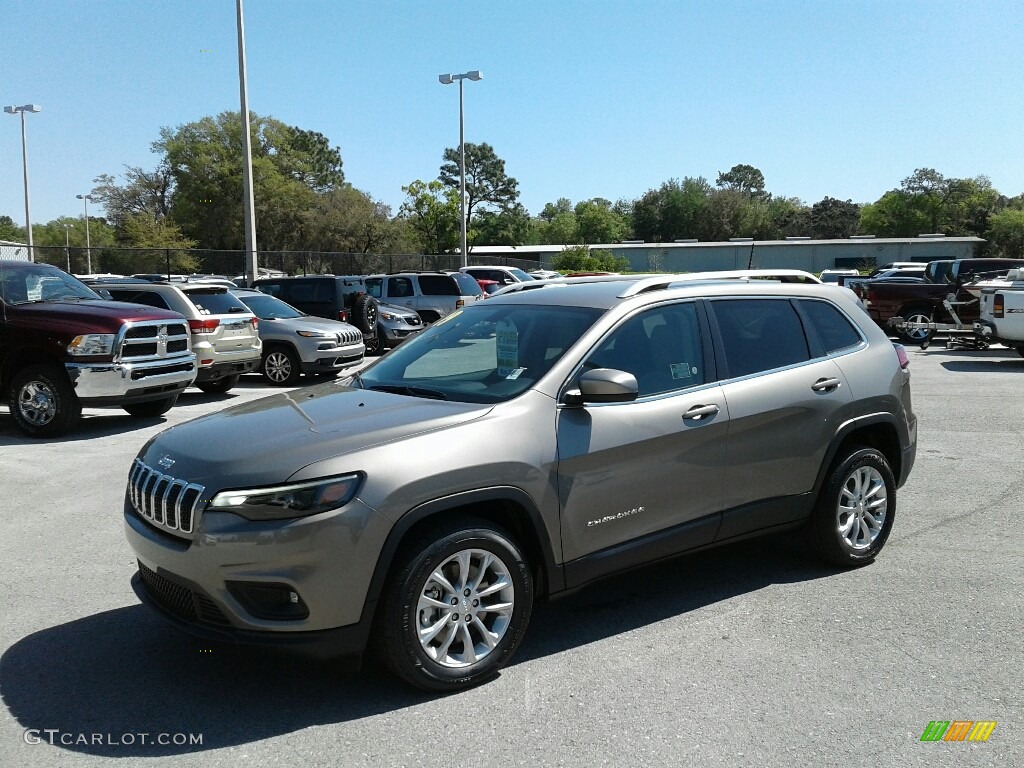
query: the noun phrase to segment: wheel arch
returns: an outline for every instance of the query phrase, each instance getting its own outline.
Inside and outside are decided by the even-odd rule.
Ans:
[[[395,523],[384,544],[372,577],[365,604],[372,608],[378,601],[403,545],[413,539],[422,531],[442,520],[460,516],[488,521],[504,528],[514,535],[531,563],[536,587],[535,595],[539,597],[563,590],[565,586],[562,568],[556,564],[551,543],[546,533],[541,513],[526,492],[512,486],[501,486],[459,493],[426,502],[410,510]]]
[[[900,478],[903,458],[895,415],[883,413],[862,417],[845,424],[833,439],[821,465],[814,488],[814,497],[818,496],[831,468],[834,464],[838,456],[845,455],[856,447],[872,448],[880,452],[886,459],[895,478]]]
[[[20,370],[31,365],[51,365],[66,372],[63,361],[48,351],[39,348],[23,347],[12,351],[5,357],[2,368],[0,368],[0,387],[6,389],[14,375]]]

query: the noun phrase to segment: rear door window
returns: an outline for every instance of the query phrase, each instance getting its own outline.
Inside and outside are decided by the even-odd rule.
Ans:
[[[414,296],[414,291],[411,279],[404,277],[392,277],[388,279],[387,293],[389,298],[405,298]]]
[[[727,377],[734,378],[805,362],[811,357],[801,321],[793,305],[786,299],[720,299],[709,302],[718,327],[726,359]]]
[[[382,298],[382,278],[368,278],[365,282],[367,293],[372,297],[378,299]]]

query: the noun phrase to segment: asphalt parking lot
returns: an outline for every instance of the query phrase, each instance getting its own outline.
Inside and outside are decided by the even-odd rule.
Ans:
[[[498,679],[466,693],[442,697],[415,692],[371,667],[351,678],[326,665],[203,645],[170,629],[137,602],[128,582],[136,566],[122,533],[121,501],[129,463],[146,439],[172,424],[277,391],[252,375],[226,396],[189,391],[165,418],[139,421],[117,411],[88,410],[79,430],[61,441],[27,441],[0,405],[0,687],[0,765],[13,766],[160,765],[451,766],[455,765],[624,766],[1007,766],[1024,764],[1024,549],[1019,538],[1024,441],[1019,404],[1024,358],[999,346],[986,351],[948,351],[938,342],[926,351],[910,349],[915,409],[920,421],[917,465],[899,498],[894,531],[880,559],[865,568],[841,573],[806,560],[793,536],[763,539],[650,567],[598,584],[572,597],[538,607],[519,654]],[[930,721],[997,721],[987,743],[920,741]]]

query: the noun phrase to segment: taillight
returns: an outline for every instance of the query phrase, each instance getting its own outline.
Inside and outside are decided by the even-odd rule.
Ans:
[[[191,319],[188,321],[190,328],[192,334],[207,334],[215,332],[220,322],[218,319],[203,319],[199,320]]]
[[[258,318],[254,317],[251,320],[253,330],[258,332],[258,328],[259,322]]]
[[[338,320],[342,322],[348,322],[348,314],[347,310],[343,309],[338,311]]]
[[[993,298],[993,313],[995,318],[1004,318],[1004,295],[1002,294],[996,293]]]
[[[893,345],[897,355],[901,368],[906,370],[909,366],[909,358],[903,345],[894,343]]]

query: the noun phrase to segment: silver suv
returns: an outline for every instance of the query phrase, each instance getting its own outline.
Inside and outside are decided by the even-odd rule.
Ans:
[[[445,317],[459,309],[486,297],[475,278],[461,272],[401,272],[384,275],[376,275],[365,278],[367,293],[380,302],[410,308],[416,311],[425,323],[431,323]]]
[[[232,291],[260,320],[259,331],[263,351],[260,371],[272,385],[291,386],[297,384],[302,374],[327,376],[334,375],[363,361],[365,349],[362,331],[344,322],[307,315],[277,298],[257,290],[236,288]]]
[[[349,379],[251,403],[172,428],[147,443],[130,469],[124,512],[127,536],[140,565],[133,582],[139,597],[177,626],[204,637],[360,654],[371,636],[385,663],[403,680],[430,690],[455,690],[485,680],[506,665],[525,634],[534,601],[661,558],[766,532],[789,531],[830,563],[852,568],[878,556],[893,527],[897,493],[915,464],[916,432],[906,355],[871,321],[849,292],[756,272],[732,277],[587,278],[526,283],[451,315]]]
[[[198,371],[194,384],[206,393],[226,393],[237,383],[241,374],[256,370],[260,364],[262,347],[258,333],[258,320],[250,310],[224,286],[200,282],[155,283],[125,281],[96,282],[92,287],[107,292],[115,300],[169,309],[181,314],[187,319],[190,328],[192,349],[197,357]]]

